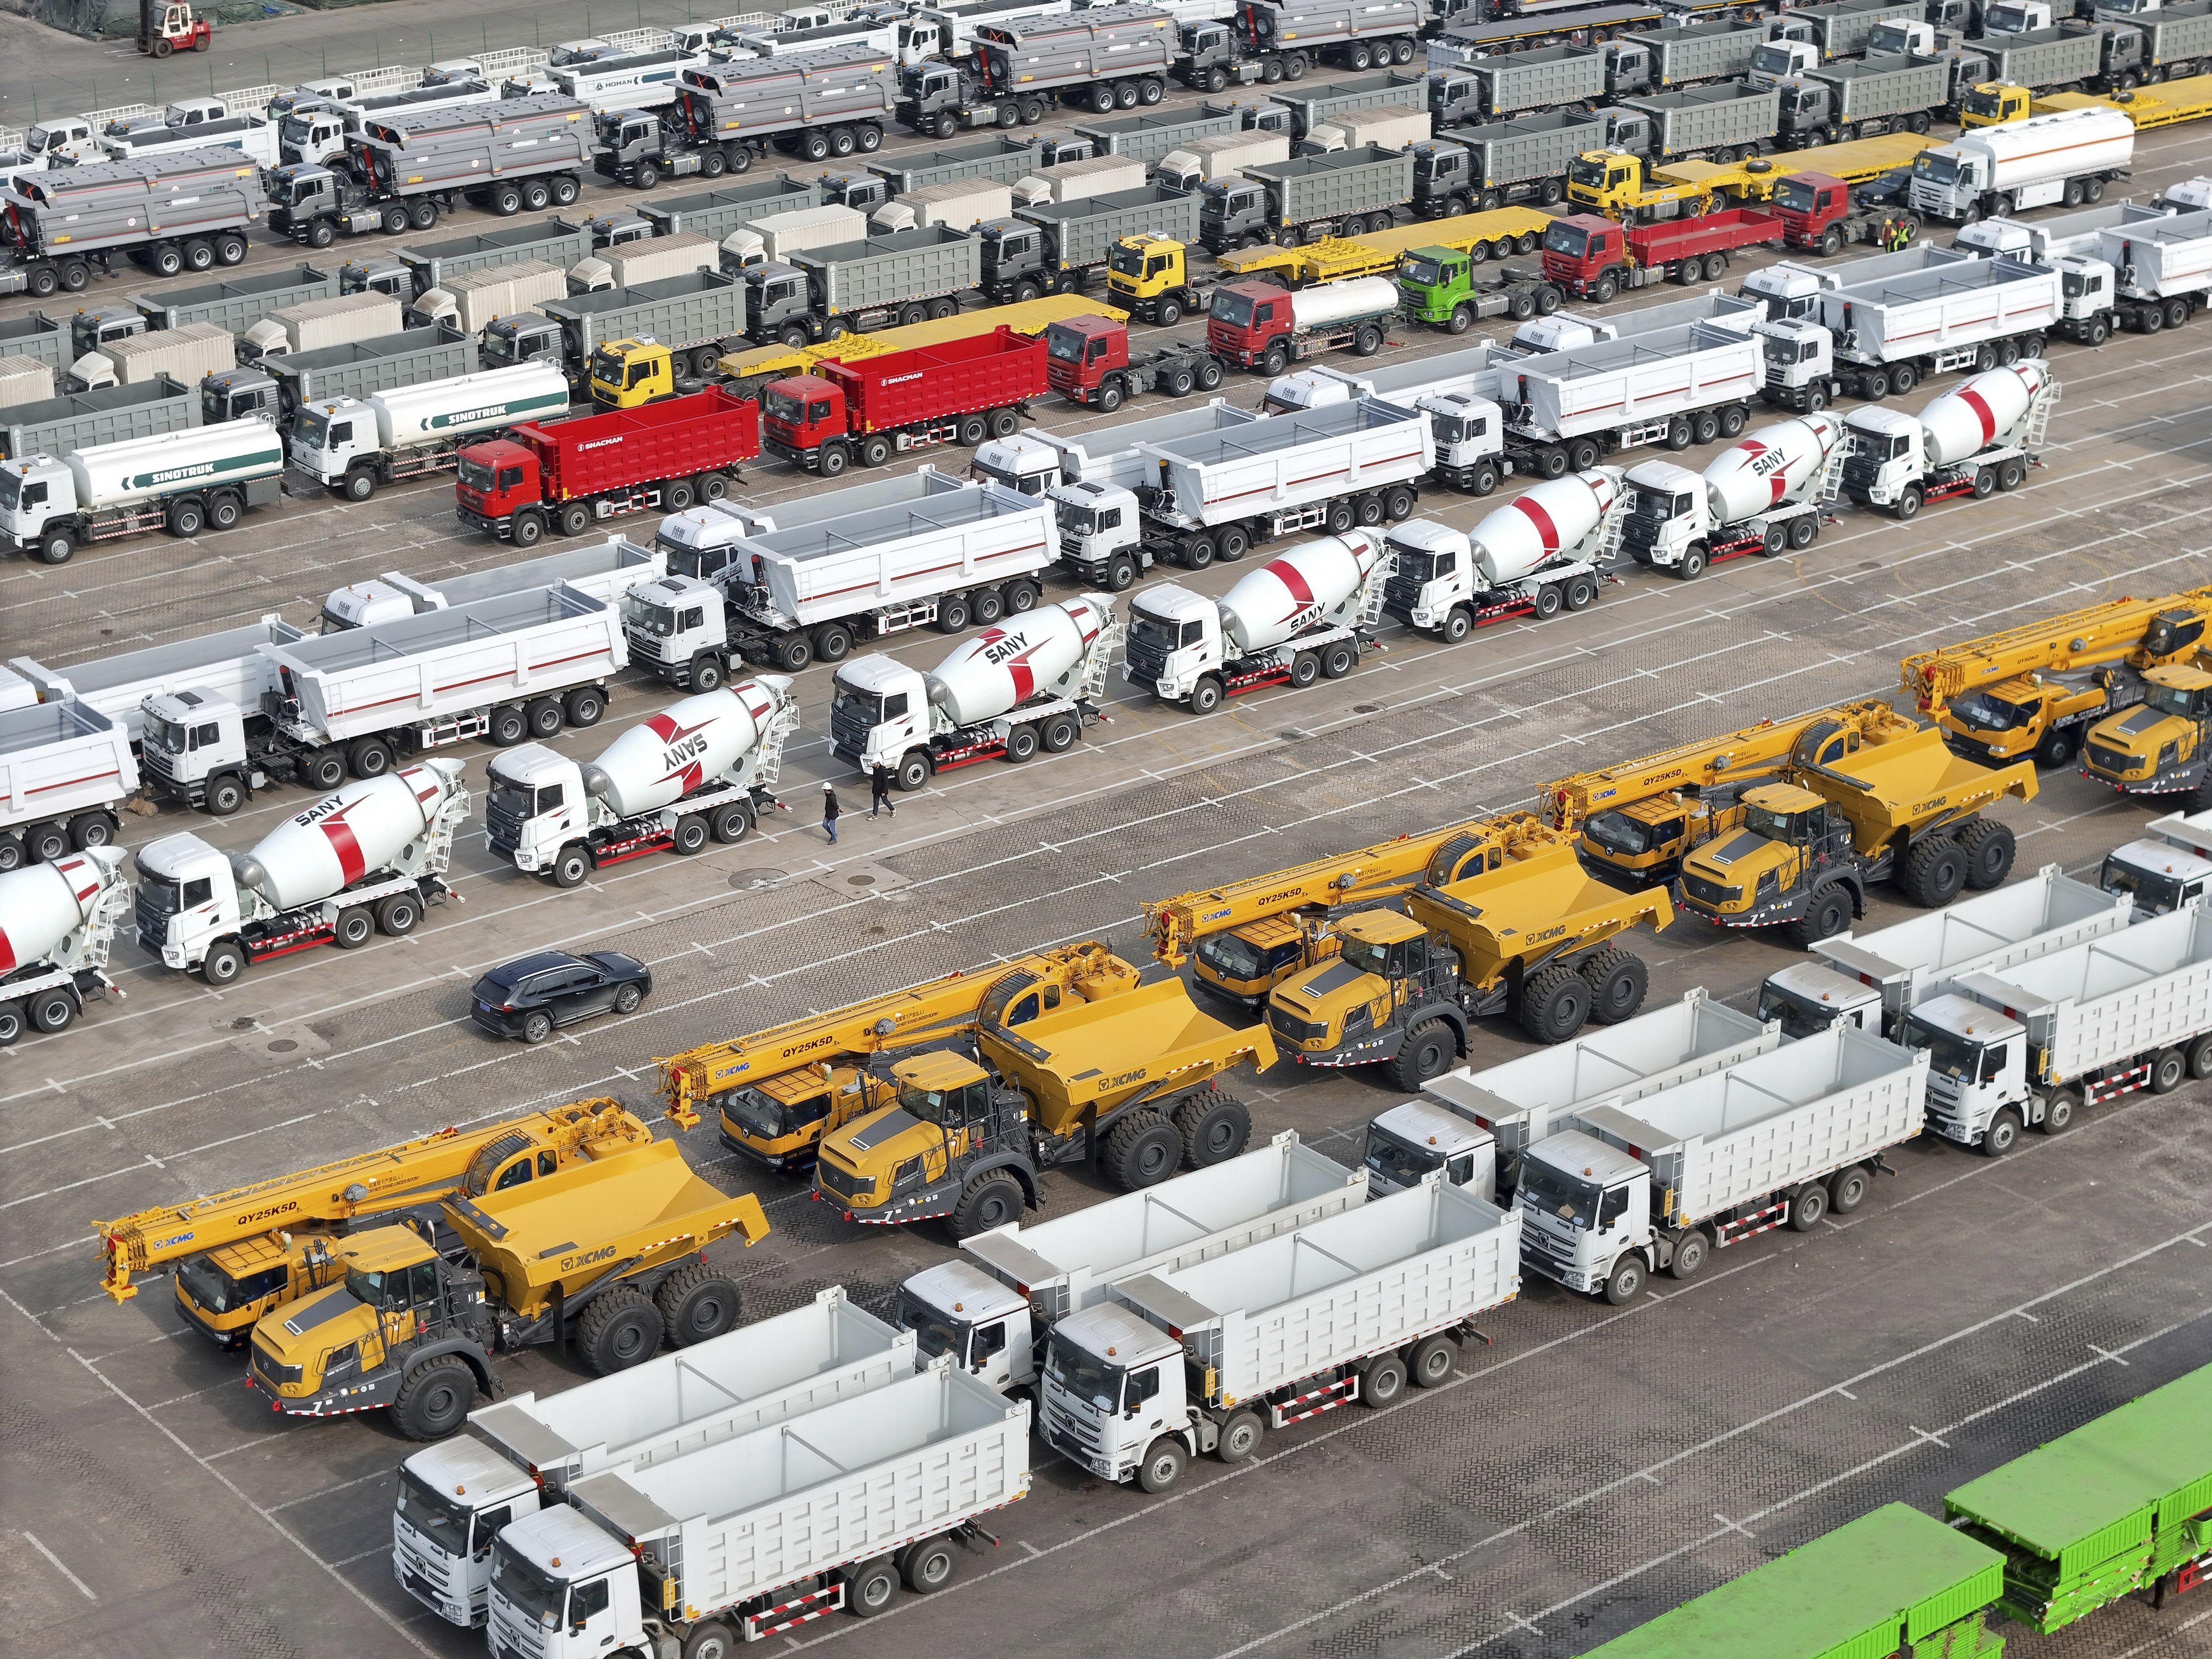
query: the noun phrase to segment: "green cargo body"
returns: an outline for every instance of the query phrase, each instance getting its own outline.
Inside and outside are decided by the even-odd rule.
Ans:
[[[1846,1524],[1593,1650],[1585,1659],[1885,1659],[1907,1650],[1917,1659],[1996,1659],[2003,1644],[1983,1628],[1980,1613],[1998,1595],[2006,1558],[1907,1505],[1892,1504]]]
[[[1964,1523],[1963,1531],[2006,1553],[2002,1609],[2010,1619],[2046,1634],[2123,1595],[2152,1586],[2172,1571],[2212,1553],[2212,1365],[2138,1399],[1948,1494],[1946,1513]]]

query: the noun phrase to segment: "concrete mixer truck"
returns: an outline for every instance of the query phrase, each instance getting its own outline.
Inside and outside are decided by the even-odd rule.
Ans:
[[[1854,501],[1886,509],[1900,520],[1913,518],[1926,501],[1968,494],[1977,500],[2018,488],[2036,460],[2060,388],[2047,362],[2030,358],[1974,377],[1929,402],[1917,417],[1879,406],[1855,410],[1844,421],[1849,447],[1842,463],[1841,493]]]
[[[226,856],[194,834],[176,834],[149,842],[135,856],[140,883],[135,913],[141,946],[173,970],[197,970],[211,987],[231,985],[253,963],[329,944],[357,950],[378,930],[397,939],[415,930],[427,905],[453,896],[445,880],[456,827],[467,817],[470,802],[459,760],[439,758],[349,784],[279,825],[246,854]]]
[[[539,362],[386,390],[363,398],[307,403],[293,417],[291,466],[349,501],[367,501],[382,484],[456,470],[460,445],[480,434],[500,432],[523,421],[559,420],[569,408],[569,387],[558,366]]]
[[[1200,715],[1214,712],[1225,698],[1279,684],[1302,690],[1322,678],[1340,678],[1350,673],[1365,652],[1382,648],[1371,632],[1382,612],[1384,586],[1393,562],[1382,538],[1372,532],[1353,530],[1293,546],[1243,577],[1218,601],[1171,583],[1148,590],[1133,599],[1122,670],[1124,680]]]
[[[112,939],[131,906],[131,890],[122,872],[124,854],[114,847],[96,847],[49,862],[23,866],[0,873],[0,1047],[17,1042],[27,1027],[46,1035],[59,1032],[74,1022],[88,998],[125,994],[105,972]]]
[[[1627,508],[1620,532],[1620,545],[1638,564],[1662,569],[1684,580],[1696,578],[1708,565],[1755,552],[1769,557],[1811,546],[1819,533],[1824,505],[1833,493],[1844,450],[1844,422],[1833,413],[1821,411],[1771,426],[1741,440],[1697,475],[1666,461],[1642,463],[1625,474]]]
[[[1601,468],[1538,483],[1489,514],[1470,534],[1426,519],[1396,525],[1385,538],[1395,566],[1383,591],[1382,609],[1417,629],[1455,644],[1480,625],[1523,616],[1544,621],[1565,610],[1578,612],[1594,602],[1601,586],[1616,580],[1601,568],[1626,501],[1620,469]]]
[[[537,742],[504,751],[491,762],[486,806],[486,841],[495,854],[563,889],[579,886],[594,869],[664,851],[696,855],[709,839],[732,844],[750,833],[759,812],[772,805],[783,745],[799,720],[788,678],[769,674],[684,699],[625,732],[594,762],[582,765]]]
[[[1109,663],[1125,631],[1113,618],[1111,595],[1091,592],[1012,617],[963,644],[927,675],[879,653],[850,660],[836,669],[830,718],[833,753],[866,772],[887,766],[902,791],[919,790],[935,773],[997,757],[1018,764],[1042,750],[1059,754],[1074,744],[1087,722],[1103,718],[1096,705],[1103,692]]]

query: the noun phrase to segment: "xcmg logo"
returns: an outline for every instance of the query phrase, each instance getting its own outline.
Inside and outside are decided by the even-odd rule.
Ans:
[[[610,1244],[592,1251],[562,1258],[561,1261],[561,1271],[568,1272],[609,1259],[616,1254],[617,1246]]]

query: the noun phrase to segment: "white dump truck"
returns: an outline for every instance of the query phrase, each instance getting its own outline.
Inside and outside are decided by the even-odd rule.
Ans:
[[[2078,1110],[2142,1089],[2166,1094],[2190,1079],[2212,1076],[2212,915],[2194,902],[2107,938],[2093,939],[2001,970],[1959,975],[1953,993],[1920,1004],[1905,1018],[1902,1040],[1925,1049],[1931,1059],[1925,1094],[1929,1127],[1947,1139],[2000,1158],[2014,1146],[2024,1125],[2053,1134],[2069,1127]]]
[[[15,706],[0,713],[0,871],[12,870],[27,862],[58,860],[73,848],[81,850],[112,845],[118,835],[117,806],[138,788],[140,774],[125,727],[86,704],[65,701]]]
[[[57,860],[0,871],[0,1048],[16,1042],[27,1028],[42,1034],[56,1034],[73,1024],[88,999],[125,995],[106,972],[110,947],[118,928],[131,913],[131,889],[123,872],[124,854],[118,848],[103,846],[64,854]]]
[[[1488,1200],[1502,1202],[1516,1184],[1520,1156],[1531,1143],[1549,1136],[1555,1119],[1583,1103],[1606,1099],[1623,1104],[1770,1050],[1784,1040],[1773,1020],[1744,1014],[1710,999],[1701,988],[1673,1002],[1611,1027],[1594,1027],[1576,1038],[1487,1068],[1459,1067],[1428,1083],[1420,1096],[1380,1112],[1370,1122],[1363,1161],[1370,1192],[1378,1195],[1410,1188],[1433,1172]]]
[[[1961,976],[1975,972],[1998,971],[2075,945],[2121,933],[2136,919],[2131,896],[2069,878],[2056,864],[2044,866],[2031,878],[1970,896],[1861,936],[1847,931],[1810,945],[1811,959],[1776,970],[1761,985],[1759,1006],[1761,1017],[1779,1021],[1785,1034],[1796,1039],[1844,1021],[1895,1037],[1905,1016],[1922,1003],[1948,993]]]
[[[2096,256],[2117,274],[2116,316],[2124,325],[2145,334],[2184,325],[2212,296],[2212,211],[2201,209],[2166,216],[2148,214],[2101,232]]]
[[[467,442],[522,422],[559,419],[568,409],[569,386],[559,365],[538,362],[395,388],[360,398],[305,402],[292,418],[291,465],[296,474],[348,501],[368,501],[380,485],[456,470],[459,449]]]
[[[1383,611],[1446,642],[1458,642],[1477,626],[1522,616],[1545,621],[1563,611],[1581,611],[1595,601],[1601,584],[1613,580],[1604,568],[1627,503],[1620,469],[1603,467],[1535,484],[1489,514],[1470,533],[1426,519],[1395,526],[1385,539],[1395,566],[1383,594]]]
[[[596,724],[605,710],[607,681],[628,659],[618,612],[602,601],[560,583],[366,627],[263,646],[275,674],[274,707],[248,708],[192,690],[149,701],[142,744],[148,770],[164,793],[215,809],[217,791],[248,793],[281,775],[319,790],[335,787],[348,774],[367,780],[387,774],[397,758],[483,736],[501,748]]]
[[[1810,547],[1818,536],[1845,448],[1844,421],[1833,413],[1821,411],[1773,425],[1745,437],[1697,474],[1668,462],[1645,462],[1628,470],[1623,479],[1629,502],[1619,533],[1620,546],[1639,565],[1662,569],[1681,580],[1693,580],[1709,565],[1755,552],[1767,557]]]
[[[1512,348],[1485,342],[1440,356],[1425,356],[1389,367],[1356,372],[1320,363],[1282,375],[1271,383],[1261,407],[1269,413],[1286,413],[1366,397],[1429,413],[1434,455],[1432,478],[1465,493],[1486,496],[1513,471],[1504,454],[1503,412],[1497,400],[1501,369],[1518,351],[1522,333],[1535,327],[1532,323],[1516,333]]]
[[[1583,1103],[1553,1120],[1555,1131],[1523,1152],[1513,1204],[1525,1219],[1522,1265],[1527,1271],[1620,1306],[1635,1299],[1656,1270],[1687,1280],[1705,1267],[1711,1253],[1781,1225],[1808,1232],[1827,1214],[1855,1211],[1869,1194],[1881,1152],[1919,1133],[1929,1057],[1843,1024],[1623,1106],[1607,1101]]]
[[[1927,501],[1967,495],[1977,500],[2018,489],[2037,459],[2060,387],[2046,362],[2034,357],[1976,376],[1932,400],[1917,416],[1879,407],[1855,409],[1844,421],[1848,444],[1839,477],[1840,495],[1857,503],[1883,508],[1899,520],[1914,518]]]
[[[918,1334],[924,1355],[949,1354],[954,1364],[1006,1393],[1033,1389],[1046,1335],[1060,1319],[1105,1300],[1111,1285],[1135,1275],[1192,1266],[1356,1207],[1367,1195],[1360,1176],[1302,1145],[1296,1133],[1285,1130],[1262,1148],[1035,1225],[1010,1224],[963,1240],[966,1255],[908,1277],[901,1288],[898,1322]]]
[[[2169,913],[2185,903],[2212,895],[2212,812],[2169,814],[2147,825],[2145,837],[2127,842],[2107,854],[2100,872],[2099,886],[2105,892],[2132,899],[2134,920]]]
[[[1279,684],[1302,690],[1322,678],[1339,679],[1352,672],[1364,653],[1381,648],[1372,631],[1382,613],[1383,587],[1392,566],[1380,535],[1357,530],[1298,544],[1243,576],[1227,595],[1218,600],[1172,583],[1146,590],[1133,601],[1122,666],[1124,681],[1200,714],[1211,714],[1229,698]]]
[[[1407,1382],[1433,1388],[1449,1379],[1474,1317],[1513,1298],[1519,1291],[1522,1218],[1432,1175],[1413,1188],[1188,1267],[1139,1274],[1113,1285],[1105,1301],[1061,1319],[1048,1339],[1039,1406],[1042,1437],[1085,1472],[1158,1493],[1175,1486],[1193,1455],[1209,1451],[1228,1464],[1245,1462],[1259,1451],[1266,1433],[1357,1401],[1381,1407],[1401,1399]]]
[[[623,732],[596,761],[582,766],[542,744],[529,743],[496,756],[491,763],[486,807],[486,842],[495,854],[562,888],[580,886],[595,869],[662,851],[696,855],[709,840],[732,844],[750,834],[760,812],[772,805],[784,744],[799,720],[788,678],[770,674],[684,699]]]
[[[203,688],[243,707],[258,708],[262,693],[276,683],[262,645],[290,643],[306,635],[271,612],[257,623],[52,669],[26,656],[11,659],[10,667],[33,687],[43,702],[75,701],[98,710],[123,728],[133,744],[143,739],[146,700],[186,689]]]
[[[354,782],[289,818],[244,854],[227,857],[195,834],[164,836],[138,849],[137,923],[140,946],[174,971],[198,971],[210,987],[233,984],[251,964],[328,944],[349,951],[367,944],[375,932],[402,938],[420,924],[425,906],[445,901],[453,837],[471,805],[459,761],[441,758]]]
[[[331,592],[323,605],[320,631],[326,634],[382,624],[424,612],[444,610],[560,583],[617,609],[630,590],[665,574],[665,556],[657,548],[643,548],[616,534],[597,544],[569,548],[513,563],[426,582],[395,571]]]
[[[832,752],[867,774],[888,767],[902,791],[919,790],[937,773],[995,758],[1019,764],[1039,753],[1063,753],[1078,741],[1086,723],[1099,720],[1109,664],[1126,630],[1115,620],[1110,595],[1088,594],[1011,617],[960,646],[927,675],[880,653],[847,660],[836,670],[830,717]]]
[[[1735,439],[1746,426],[1761,382],[1761,342],[1730,320],[1705,320],[1654,329],[1513,362],[1501,371],[1499,400],[1506,413],[1506,452],[1517,470],[1547,479],[1592,470],[1604,456],[1623,449],[1658,443],[1677,451],[1720,437]]]
[[[410,329],[447,323],[467,334],[477,335],[502,318],[526,312],[538,313],[545,302],[567,297],[573,292],[570,272],[549,260],[532,259],[457,273],[415,297],[406,311],[402,326]],[[585,260],[575,270],[595,264],[604,265],[604,260]]]
[[[1156,465],[1140,453],[1141,446],[1245,426],[1254,416],[1217,398],[1199,407],[1178,409],[1085,433],[1056,433],[1034,427],[1002,438],[989,439],[975,451],[969,477],[991,481],[1028,495],[1039,496],[1061,484],[1092,483],[1132,489],[1157,477]]]
[[[449,1623],[465,1627],[487,1622],[492,1541],[504,1527],[558,1503],[574,1482],[611,1468],[647,1469],[829,1404],[879,1389],[915,1373],[915,1338],[853,1305],[842,1286],[830,1286],[805,1305],[541,1399],[530,1391],[514,1394],[471,1414],[469,1432],[416,1452],[401,1465],[393,1519],[392,1570],[402,1588]]]
[[[541,1510],[501,1531],[492,1548],[489,1637],[494,1658],[589,1659],[624,1649],[644,1652],[726,1650],[732,1642],[767,1639],[839,1609],[874,1615],[895,1603],[902,1583],[927,1593],[952,1582],[984,1517],[1028,1494],[1030,1411],[939,1360],[920,1375],[797,1415],[648,1469],[611,1468],[572,1484],[568,1505]]]
[[[0,535],[16,549],[53,566],[67,562],[78,546],[159,529],[183,539],[235,526],[247,510],[277,501],[285,463],[283,442],[274,426],[258,419],[243,419],[82,448],[57,458],[40,453],[0,463]]]
[[[1978,216],[2008,216],[2021,210],[2062,203],[2071,208],[2098,200],[2109,182],[2124,177],[2132,162],[2136,129],[2125,112],[2105,104],[2028,117],[2025,121],[1974,128],[1951,143],[1924,149],[1914,159],[1909,204],[1922,216],[1958,224]]]

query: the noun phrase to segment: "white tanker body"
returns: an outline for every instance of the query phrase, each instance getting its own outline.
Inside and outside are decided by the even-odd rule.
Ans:
[[[1693,579],[1709,565],[1753,552],[1769,556],[1810,547],[1819,534],[1823,508],[1841,465],[1845,427],[1840,416],[1822,411],[1779,423],[1746,437],[1697,474],[1668,462],[1644,462],[1625,474],[1628,506],[1621,532],[1621,546],[1638,563],[1666,570],[1681,580]]]
[[[140,885],[135,913],[140,945],[173,970],[197,970],[211,987],[230,985],[251,964],[331,943],[349,951],[366,944],[375,932],[402,938],[418,926],[426,906],[453,896],[445,880],[454,833],[471,805],[460,761],[441,758],[347,785],[276,827],[247,854],[226,856],[194,834],[172,835],[150,842],[136,854]]]
[[[74,1022],[87,999],[125,994],[105,972],[112,937],[131,911],[131,890],[123,873],[123,852],[114,847],[95,847],[50,862],[23,866],[0,873],[0,1048],[18,1041],[27,1027],[43,1034],[58,1033]]]
[[[1595,601],[1600,587],[1616,580],[1600,566],[1613,526],[1626,509],[1626,494],[1619,468],[1599,468],[1536,484],[1489,514],[1470,534],[1425,519],[1399,525],[1388,532],[1387,542],[1395,568],[1384,591],[1383,609],[1419,630],[1455,643],[1478,626],[1524,616],[1544,621],[1563,611],[1580,611]]]
[[[867,773],[888,766],[901,790],[919,790],[935,773],[998,757],[1016,763],[1072,747],[1088,722],[1103,718],[1096,705],[1104,689],[1108,665],[1123,635],[1107,593],[1089,593],[1010,618],[959,646],[927,676],[886,655],[872,654],[841,664],[835,677],[830,722],[834,753]]]
[[[381,484],[454,470],[460,445],[483,433],[503,430],[525,421],[557,420],[568,410],[569,389],[562,371],[550,363],[532,362],[378,392],[366,398],[308,403],[294,416],[291,451],[293,468],[347,501],[367,501]]]
[[[1925,502],[1966,494],[1978,498],[2017,489],[2033,465],[2060,389],[2048,363],[2037,357],[1980,374],[1932,400],[1917,416],[1880,407],[1855,409],[1845,422],[1849,448],[1842,463],[1841,493],[1856,502],[1885,508],[1899,520],[1913,518]]]
[[[274,427],[257,419],[241,419],[88,447],[58,458],[37,453],[0,465],[0,539],[54,566],[69,561],[77,546],[161,528],[181,539],[234,526],[245,511],[273,503],[278,499],[285,462],[283,442]]]
[[[783,745],[799,719],[787,677],[764,675],[683,700],[627,731],[594,762],[583,766],[535,742],[502,752],[491,762],[486,813],[487,842],[495,853],[559,887],[577,887],[594,869],[664,851],[696,855],[712,839],[727,844],[742,840],[771,805]]]

